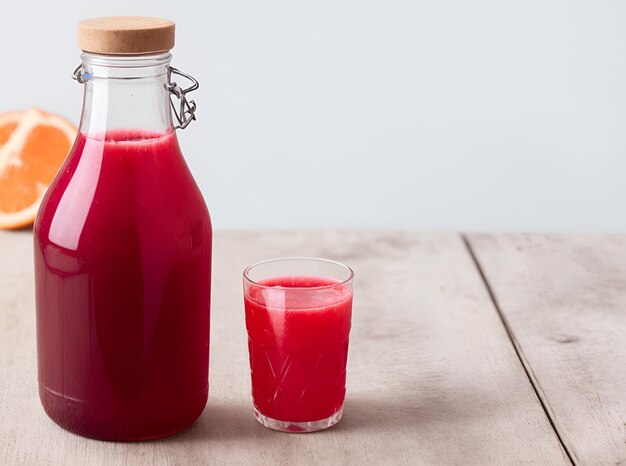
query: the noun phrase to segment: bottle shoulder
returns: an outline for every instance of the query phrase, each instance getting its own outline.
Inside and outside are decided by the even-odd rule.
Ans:
[[[36,220],[35,233],[43,242],[49,241],[72,251],[89,238],[104,242],[109,237],[119,240],[134,237],[142,241],[176,241],[192,236],[204,241],[211,236],[211,220],[204,200],[185,162],[175,139],[164,141],[139,141],[127,144],[112,142],[97,143],[89,140],[79,140],[45,196]]]

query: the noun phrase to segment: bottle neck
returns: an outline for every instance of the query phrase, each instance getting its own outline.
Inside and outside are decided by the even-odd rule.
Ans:
[[[83,107],[80,125],[80,132],[91,137],[100,138],[112,131],[135,135],[139,132],[163,132],[172,131],[173,127],[169,96],[167,88],[168,68],[171,58],[170,53],[134,56],[108,56],[82,53],[82,76],[85,82]]]

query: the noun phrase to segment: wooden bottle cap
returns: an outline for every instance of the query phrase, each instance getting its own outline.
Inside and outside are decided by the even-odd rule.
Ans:
[[[86,19],[79,22],[78,27],[78,45],[81,50],[92,53],[110,55],[149,54],[168,51],[174,47],[175,39],[175,23],[169,20],[149,17],[129,16],[117,16],[115,17],[105,17]]]

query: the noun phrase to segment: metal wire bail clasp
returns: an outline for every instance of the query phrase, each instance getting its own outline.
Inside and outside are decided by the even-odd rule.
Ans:
[[[178,123],[175,127],[175,129],[185,129],[192,120],[196,120],[195,112],[196,110],[196,103],[192,100],[187,101],[186,94],[194,91],[199,88],[199,84],[197,80],[191,76],[178,70],[178,69],[168,66],[168,82],[166,85],[170,95],[170,101],[173,112]],[[186,88],[179,86],[176,82],[172,80],[172,75],[178,75],[183,77],[192,82],[192,85]],[[179,108],[177,109],[172,99],[172,95],[179,99]]]
[[[72,74],[72,78],[81,84],[85,83],[88,80],[92,77],[91,73],[85,72],[83,74],[83,66],[82,64],[78,66],[77,66],[73,73]]]

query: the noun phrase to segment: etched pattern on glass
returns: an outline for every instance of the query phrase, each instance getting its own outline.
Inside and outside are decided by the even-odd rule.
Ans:
[[[255,405],[261,413],[272,418],[287,421],[310,421],[329,417],[340,409],[344,401],[346,372],[348,337],[335,344],[313,349],[302,348],[286,351],[273,345],[269,346],[249,339],[249,346],[251,370],[254,374],[252,392]]]

